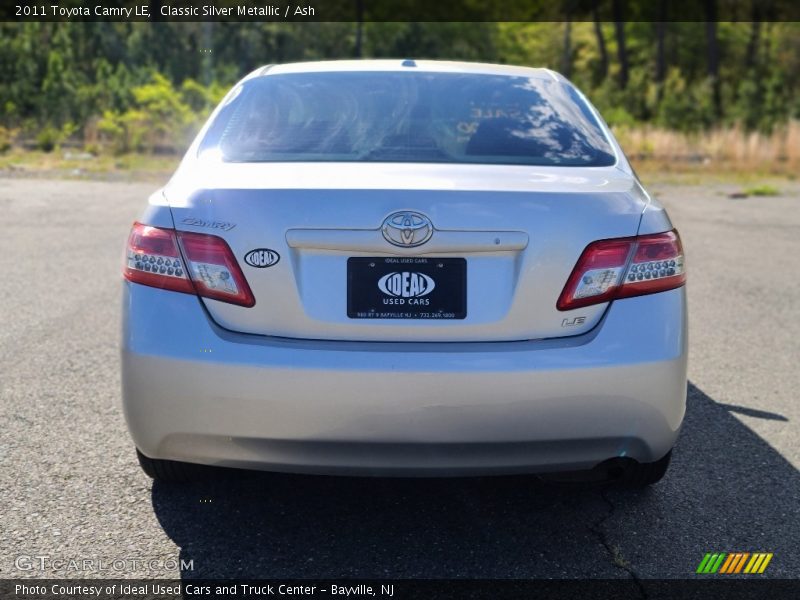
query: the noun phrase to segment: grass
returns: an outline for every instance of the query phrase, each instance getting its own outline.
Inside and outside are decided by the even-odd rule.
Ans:
[[[780,195],[780,190],[776,187],[772,185],[768,184],[760,184],[745,189],[744,191],[747,195],[756,196],[776,196]]]
[[[798,175],[791,173],[779,173],[763,170],[740,170],[719,165],[715,168],[699,168],[694,165],[677,165],[673,164],[666,166],[661,163],[650,161],[632,160],[633,166],[645,186],[653,184],[680,185],[727,184],[737,186],[745,193],[751,195],[749,190],[756,188],[765,187],[776,191],[779,196],[781,186],[796,180]]]
[[[176,155],[159,155],[131,154],[119,156],[103,155],[93,156],[79,149],[58,149],[51,152],[36,151],[14,148],[0,155],[0,175],[78,179],[129,180],[166,180],[174,171],[181,158]]]
[[[655,179],[660,181],[694,183],[709,181],[733,182],[742,185],[755,185],[767,178],[795,179],[800,171],[800,121],[791,121],[768,135],[756,132],[747,132],[738,127],[718,128],[707,132],[690,134],[647,126],[615,129],[615,133],[637,171],[646,179]]]

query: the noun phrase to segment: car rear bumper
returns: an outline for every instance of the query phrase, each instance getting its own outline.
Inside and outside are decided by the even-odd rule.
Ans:
[[[589,468],[606,459],[624,455],[643,462],[658,460],[673,446],[685,411],[687,345],[685,288],[613,302],[600,324],[586,335],[551,340],[479,343],[364,343],[283,339],[234,333],[215,326],[196,297],[125,282],[122,353],[123,408],[135,445],[148,457],[217,465],[294,472],[408,475],[448,475],[550,471]]]

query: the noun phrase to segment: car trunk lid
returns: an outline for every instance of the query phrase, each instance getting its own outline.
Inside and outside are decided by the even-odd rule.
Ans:
[[[371,163],[273,163],[217,164],[208,169],[200,162],[182,167],[165,190],[177,230],[216,234],[230,245],[256,298],[255,306],[247,308],[207,298],[201,299],[215,322],[228,329],[244,333],[310,339],[369,341],[504,341],[549,338],[583,333],[597,324],[607,306],[603,304],[562,312],[555,304],[582,250],[594,240],[635,235],[647,198],[631,175],[613,167],[540,167]],[[430,224],[429,238],[402,240],[403,230]]]

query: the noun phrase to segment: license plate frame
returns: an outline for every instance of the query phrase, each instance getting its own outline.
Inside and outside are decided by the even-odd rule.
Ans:
[[[408,257],[349,257],[347,263],[347,317],[353,319],[449,320],[461,320],[467,317],[467,262],[465,258]]]

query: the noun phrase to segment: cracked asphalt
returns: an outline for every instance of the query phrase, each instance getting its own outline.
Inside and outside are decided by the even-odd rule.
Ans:
[[[180,486],[152,483],[139,469],[119,408],[118,338],[120,259],[126,232],[154,187],[150,184],[0,179],[0,274],[0,498],[0,577],[175,576],[169,561],[179,558],[192,564],[179,573],[184,577],[351,577],[622,578],[646,591],[648,578],[690,578],[705,551],[769,551],[775,555],[764,577],[796,578],[800,573],[800,456],[799,431],[800,284],[796,275],[800,241],[799,185],[786,183],[777,197],[730,199],[734,186],[653,185],[650,189],[666,204],[683,237],[689,269],[691,355],[688,412],[670,472],[662,483],[646,491],[543,483],[528,477],[439,480],[355,479],[246,473],[213,482]],[[95,573],[54,567],[27,569],[25,555],[64,559],[162,561],[154,567]]]

